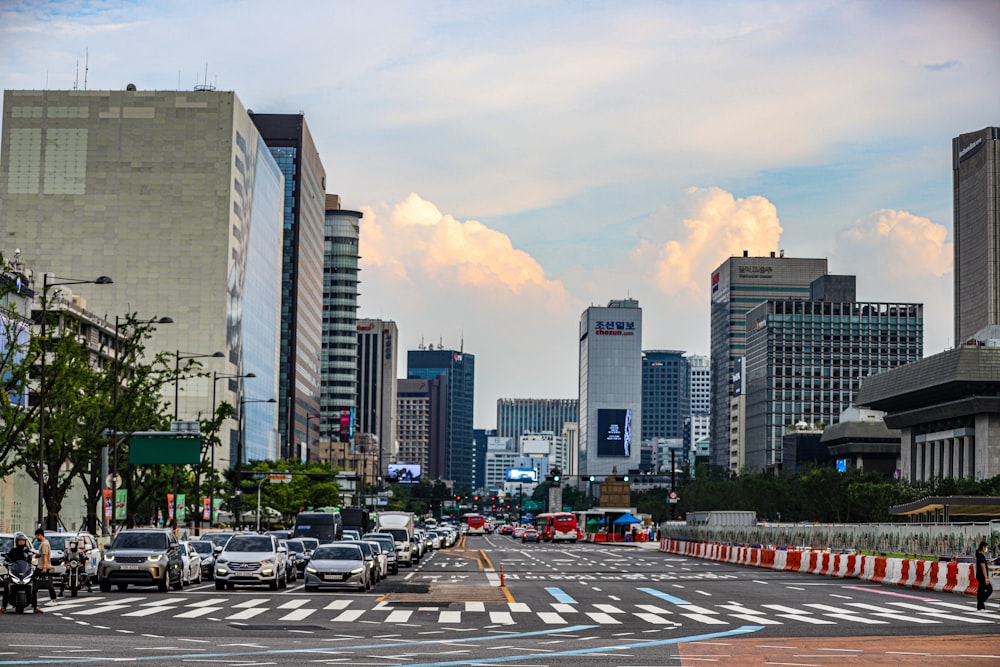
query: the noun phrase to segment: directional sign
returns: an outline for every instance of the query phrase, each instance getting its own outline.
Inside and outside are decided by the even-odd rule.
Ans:
[[[290,483],[292,480],[292,474],[285,474],[269,473],[267,476],[268,481],[271,483]]]

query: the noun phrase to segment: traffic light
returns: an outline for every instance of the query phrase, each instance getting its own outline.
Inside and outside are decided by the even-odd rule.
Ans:
[[[590,475],[588,481],[592,483],[595,482],[596,482],[596,476],[594,475]]]
[[[462,497],[461,495],[456,495],[455,498],[456,501],[461,501]]]
[[[622,481],[625,482],[629,482],[630,478],[629,479],[629,475],[625,475],[622,477]]]
[[[473,497],[474,501],[478,502],[480,500],[480,496],[478,495],[474,495]]]

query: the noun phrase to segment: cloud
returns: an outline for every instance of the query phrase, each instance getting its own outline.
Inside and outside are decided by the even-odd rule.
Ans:
[[[838,263],[855,267],[861,272],[887,280],[907,281],[911,279],[923,279],[929,276],[940,278],[952,272],[953,246],[947,239],[947,228],[928,219],[905,211],[882,209],[858,221],[838,234],[836,256]]]
[[[728,258],[748,250],[751,255],[761,255],[776,250],[782,231],[774,204],[762,196],[739,198],[719,188],[691,188],[685,191],[681,204],[684,208],[679,226],[668,211],[659,213],[639,226],[639,243],[630,254],[630,263],[649,268],[649,278],[660,292],[689,299],[704,299],[707,273]]]

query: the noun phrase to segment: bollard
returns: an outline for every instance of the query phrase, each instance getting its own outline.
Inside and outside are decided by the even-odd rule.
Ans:
[[[501,562],[500,569],[500,587],[505,587],[504,567],[502,563]]]

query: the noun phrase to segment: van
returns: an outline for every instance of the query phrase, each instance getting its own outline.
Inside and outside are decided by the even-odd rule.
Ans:
[[[297,515],[294,529],[291,538],[310,537],[318,539],[320,544],[341,540],[343,532],[342,519],[339,512],[314,511],[301,512]]]

